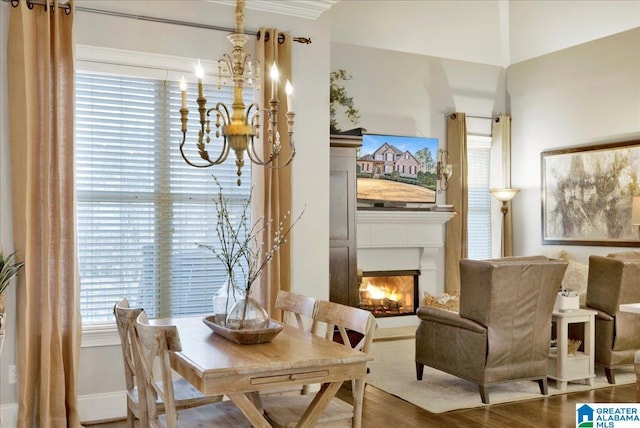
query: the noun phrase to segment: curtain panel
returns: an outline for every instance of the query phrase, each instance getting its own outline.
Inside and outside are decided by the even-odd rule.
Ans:
[[[267,77],[272,64],[276,64],[279,72],[277,95],[280,102],[278,116],[278,132],[282,138],[280,157],[273,162],[275,167],[289,159],[291,152],[288,142],[286,104],[285,81],[291,80],[291,48],[292,38],[290,34],[281,32],[273,28],[261,28],[257,35],[256,56],[264,71],[261,98],[257,98],[262,108],[269,108],[272,90],[272,80]],[[281,220],[291,221],[292,190],[291,165],[282,168],[264,167],[263,195],[264,199],[263,217],[267,220],[262,242],[270,244]],[[275,300],[279,290],[291,291],[291,254],[290,243],[290,236],[263,271],[260,281],[260,299],[274,319],[281,319],[282,314],[275,307]],[[262,138],[263,138],[264,158],[269,156],[271,143],[267,134],[267,116],[263,115]]]
[[[14,235],[15,246],[26,265],[17,285],[17,350],[19,361],[18,427],[80,427],[77,405],[77,380],[81,330],[79,310],[79,282],[76,247],[74,160],[74,4],[54,1],[45,5],[30,5],[21,0],[10,12],[8,42],[8,69],[10,116],[10,148],[11,152]]]
[[[467,181],[467,141],[466,118],[465,113],[455,113],[447,116],[447,143],[448,159],[453,168],[453,175],[449,182],[446,197],[447,203],[453,205],[457,214],[447,222],[445,248],[445,292],[450,293],[459,293],[460,283],[459,260],[467,257],[467,216],[468,212],[467,203],[468,188]]]

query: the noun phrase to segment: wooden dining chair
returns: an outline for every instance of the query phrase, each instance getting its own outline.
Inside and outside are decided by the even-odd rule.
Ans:
[[[344,345],[363,352],[368,352],[372,342],[376,327],[376,320],[369,311],[332,302],[318,301],[314,317],[313,334],[321,335],[330,340],[334,340],[334,334],[339,334]],[[267,396],[263,398],[262,402],[266,417],[273,426],[278,428],[295,427],[298,421],[315,396],[314,394],[294,396]],[[354,407],[339,399],[334,397],[318,420],[316,426],[323,427],[351,427],[354,414]],[[352,381],[352,390],[355,403],[361,406],[365,383]],[[349,336],[349,332],[355,332],[362,336],[353,346]]]
[[[137,316],[143,312],[143,308],[131,308],[127,299],[123,298],[114,305],[113,311],[119,333],[124,364],[127,401],[127,428],[134,428],[136,418],[139,420],[139,426],[149,426],[146,417],[147,412],[142,410],[140,402],[144,406],[146,401],[144,388],[139,388],[138,384],[140,363],[135,344],[138,340],[135,325]],[[221,401],[222,397],[204,396],[186,380],[181,377],[173,381],[173,389],[175,393],[176,407],[179,409],[203,405]],[[161,401],[155,404],[159,413],[164,413],[164,405]]]
[[[291,292],[280,290],[276,298],[275,307],[283,312],[282,321],[290,325],[293,325],[305,331],[312,331],[317,304],[315,298]],[[309,385],[305,385],[301,387],[285,387],[263,392],[262,395],[275,394],[283,394],[296,393],[309,394]]]
[[[303,330],[312,331],[314,317],[316,309],[316,299],[310,297],[282,290],[280,290],[276,298],[275,307],[283,312],[283,322],[294,325]],[[305,318],[307,322],[308,327],[305,327]]]
[[[155,326],[150,324],[146,314],[143,310],[137,318],[136,323],[140,361],[140,375],[142,379],[140,388],[145,390],[148,427],[176,428],[179,419],[181,427],[209,427],[234,428],[251,427],[251,424],[231,400],[227,400],[201,406],[179,409],[176,405],[175,393],[169,356],[171,352],[178,352],[182,350],[179,334],[176,326],[172,325]],[[164,404],[164,414],[159,413],[155,404],[156,398]],[[161,381],[157,382],[154,375],[153,367],[159,367]]]

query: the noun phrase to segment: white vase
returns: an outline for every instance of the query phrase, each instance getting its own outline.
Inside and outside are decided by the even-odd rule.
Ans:
[[[238,300],[240,300],[243,296],[242,292],[236,286],[233,273],[229,273],[227,278],[218,291],[213,297],[213,305],[215,320],[216,323],[222,326],[225,326],[227,317],[231,310]]]

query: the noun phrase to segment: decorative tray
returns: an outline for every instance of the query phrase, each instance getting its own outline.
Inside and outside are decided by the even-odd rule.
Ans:
[[[263,329],[246,329],[240,330],[230,329],[215,323],[215,316],[211,315],[203,318],[203,322],[215,333],[231,341],[241,344],[256,344],[270,342],[284,327],[285,325],[270,319],[269,326]]]

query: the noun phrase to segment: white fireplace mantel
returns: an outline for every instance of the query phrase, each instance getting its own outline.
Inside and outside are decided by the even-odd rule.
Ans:
[[[357,211],[357,248],[421,247],[434,247],[439,248],[444,245],[444,226],[455,214],[451,212],[409,211]]]
[[[388,210],[358,210],[357,215],[357,250],[358,268],[364,271],[397,270],[415,269],[420,271],[419,284],[419,295],[421,300],[425,290],[434,295],[444,290],[444,249],[446,224],[456,213],[449,212]],[[395,327],[417,324],[417,316],[403,316],[377,319],[380,327]]]

